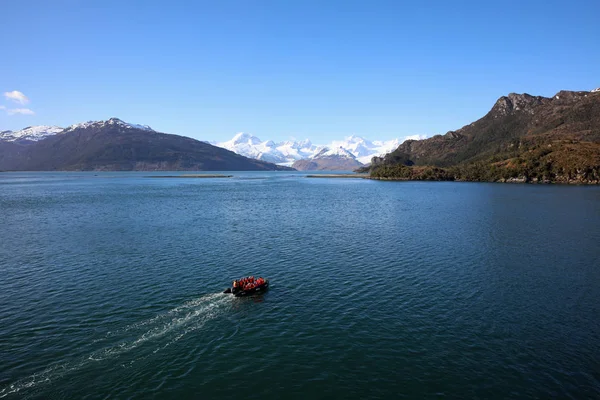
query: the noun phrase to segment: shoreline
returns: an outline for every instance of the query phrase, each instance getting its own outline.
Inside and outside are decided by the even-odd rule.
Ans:
[[[182,175],[167,175],[145,176],[145,178],[230,178],[234,176],[232,175],[210,174],[186,174]]]
[[[481,180],[450,179],[414,179],[408,178],[386,177],[368,177],[364,179],[384,181],[407,182],[445,182],[468,183],[486,183],[509,184],[545,185],[565,185],[578,186],[576,185],[585,186],[596,186],[600,185],[600,181],[588,181],[570,180],[566,181],[552,180],[527,180],[515,178],[504,180],[489,181]]]
[[[308,178],[331,178],[362,179],[369,179],[369,175],[367,174],[354,174],[356,175],[348,174],[313,174],[305,176]]]

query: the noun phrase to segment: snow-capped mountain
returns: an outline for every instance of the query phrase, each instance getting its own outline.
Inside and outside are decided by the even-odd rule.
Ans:
[[[345,149],[341,146],[335,148],[331,148],[325,147],[315,155],[311,158],[315,159],[317,158],[336,157],[346,158],[354,160],[357,158],[351,152]]]
[[[31,126],[18,131],[6,131],[0,132],[0,141],[7,141],[11,142],[22,141],[38,141],[50,136],[58,134],[62,132],[63,128],[55,126],[47,126],[44,125],[40,126]]]
[[[333,148],[341,147],[352,153],[362,165],[370,162],[372,157],[386,154],[396,149],[402,142],[398,139],[394,139],[387,141],[371,141],[355,135],[352,135],[341,141],[333,141],[328,147]]]
[[[152,131],[149,127],[130,124],[115,118],[104,121],[94,121],[73,125],[57,134],[48,136],[42,140],[16,142],[0,141],[0,170],[25,171],[69,170],[74,171],[127,171],[131,170],[150,171],[200,171],[251,171],[291,170],[289,168],[258,160],[243,157],[226,150],[189,137]]]
[[[145,130],[155,132],[152,128],[146,125],[131,124],[116,118],[112,118],[104,121],[90,121],[72,125],[66,128],[55,126],[48,126],[44,125],[36,126],[31,126],[18,131],[11,131],[9,130],[0,132],[0,141],[19,142],[26,142],[24,141],[35,142],[44,139],[48,137],[67,132],[80,128],[85,128],[92,127],[101,128],[107,126],[119,126],[124,128]]]
[[[284,165],[292,165],[295,161],[315,158],[322,150],[333,151],[339,151],[340,148],[346,151],[362,164],[369,163],[373,156],[381,156],[396,149],[401,142],[398,138],[388,141],[371,141],[355,135],[347,137],[343,140],[332,142],[326,145],[315,145],[310,140],[275,142],[271,140],[263,141],[257,137],[246,133],[239,133],[232,139],[225,142],[210,143],[248,157]]]
[[[66,128],[64,131],[69,131],[74,130],[80,128],[87,128],[92,127],[101,128],[107,126],[119,126],[124,128],[133,129],[138,129],[148,131],[154,131],[150,126],[146,125],[141,125],[128,123],[117,118],[114,117],[107,120],[93,121],[89,121],[72,125]]]
[[[227,149],[244,156],[289,167],[295,162],[301,160],[311,160],[317,157],[325,157],[329,156],[344,157],[351,155],[354,163],[368,164],[373,156],[382,156],[392,151],[398,147],[401,141],[397,139],[386,141],[371,141],[355,135],[324,145],[313,144],[310,140],[292,140],[280,142],[275,142],[271,140],[263,141],[257,137],[247,133],[238,133],[231,140],[219,143],[211,142],[211,144]],[[107,120],[95,121],[89,121],[72,125],[66,128],[54,126],[38,126],[28,127],[19,131],[6,131],[0,132],[0,141],[8,141],[26,143],[36,142],[51,136],[86,128],[102,129],[106,127],[117,127],[125,129],[135,129],[151,132],[155,132],[150,126],[129,123],[117,118],[111,118]],[[332,151],[336,154],[328,154]]]
[[[338,170],[351,171],[362,166],[362,165],[351,152],[342,147],[332,148],[325,147],[311,158],[299,160],[293,163],[292,167],[298,170]]]
[[[291,165],[294,161],[311,157],[323,148],[323,146],[314,146],[309,140],[299,141],[288,141],[276,143],[271,140],[262,141],[257,137],[247,133],[238,133],[229,141],[211,144],[230,150],[236,153],[247,157],[284,165]]]

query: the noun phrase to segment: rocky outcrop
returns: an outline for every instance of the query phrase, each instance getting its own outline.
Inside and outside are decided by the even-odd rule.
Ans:
[[[516,112],[520,112],[533,113],[534,108],[545,103],[549,99],[539,96],[532,96],[526,93],[522,94],[511,93],[507,96],[503,96],[499,99],[497,101],[491,111],[494,118],[500,118]]]

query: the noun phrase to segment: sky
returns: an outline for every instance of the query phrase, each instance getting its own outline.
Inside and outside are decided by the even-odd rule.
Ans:
[[[600,86],[600,1],[470,1],[286,0],[190,1],[0,0],[0,130],[16,130],[33,125],[67,126],[79,122],[117,117],[128,122],[149,125],[156,130],[211,141],[224,141],[243,131],[265,140],[310,139],[318,144],[354,134],[376,141],[409,136],[443,134],[472,122],[486,114],[498,98],[511,92],[550,96],[561,90],[591,90]]]

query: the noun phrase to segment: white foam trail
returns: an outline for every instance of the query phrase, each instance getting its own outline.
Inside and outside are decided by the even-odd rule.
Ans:
[[[176,334],[163,345],[152,351],[155,353],[178,341],[189,333],[201,328],[210,320],[218,316],[223,309],[223,305],[229,303],[230,297],[219,292],[218,294],[210,294],[187,302],[175,308],[151,318],[125,327],[119,330],[107,333],[104,339],[94,341],[94,342],[115,339],[122,335],[128,335],[133,331],[139,330],[144,331],[134,339],[122,339],[116,344],[110,345],[102,349],[95,351],[79,360],[49,367],[43,371],[32,375],[0,389],[0,398],[31,388],[39,384],[53,381],[67,374],[85,367],[93,363],[115,358],[123,354],[131,351],[150,341],[157,341],[172,334]]]

